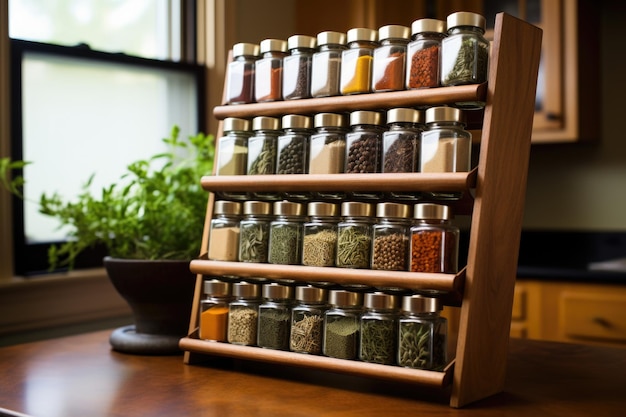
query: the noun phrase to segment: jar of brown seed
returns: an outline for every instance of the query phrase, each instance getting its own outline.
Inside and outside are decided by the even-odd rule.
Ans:
[[[404,271],[408,270],[408,258],[409,240],[408,235],[410,224],[410,205],[386,202],[377,204],[377,222],[373,225],[371,267],[371,269],[383,270]]]

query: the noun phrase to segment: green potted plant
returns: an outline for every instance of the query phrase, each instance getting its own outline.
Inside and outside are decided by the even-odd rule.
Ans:
[[[103,188],[99,194],[91,193],[90,186],[95,174],[86,181],[82,191],[75,200],[67,201],[56,193],[40,195],[39,212],[57,219],[61,227],[69,226],[69,241],[50,248],[49,257],[51,268],[62,266],[72,267],[77,256],[86,249],[98,245],[103,245],[109,254],[104,259],[104,265],[113,285],[133,310],[134,325],[115,329],[110,340],[114,349],[130,353],[147,354],[163,354],[178,353],[178,340],[187,332],[196,277],[189,270],[189,261],[199,255],[206,209],[207,195],[200,183],[201,176],[211,174],[213,166],[214,150],[213,136],[200,134],[180,140],[178,127],[173,127],[170,137],[163,139],[169,150],[129,164],[126,171],[117,182]],[[0,180],[8,190],[21,197],[22,178],[18,175],[9,181],[9,171],[22,168],[26,163],[4,158],[0,160]]]

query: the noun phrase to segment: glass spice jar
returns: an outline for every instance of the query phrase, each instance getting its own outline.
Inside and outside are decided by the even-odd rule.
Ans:
[[[417,295],[403,297],[402,314],[399,319],[398,346],[398,365],[409,368],[431,370],[442,370],[447,363],[447,319],[439,314],[442,307],[440,300],[435,298]]]
[[[397,317],[396,296],[379,292],[373,293],[366,293],[364,297],[364,305],[365,311],[361,317],[360,324],[360,344],[359,359],[365,362],[393,365],[396,363],[397,327]]]
[[[276,174],[306,174],[306,167],[309,137],[310,139],[312,125],[310,117],[292,114],[283,116],[282,121],[283,134],[278,137],[278,152]]]
[[[247,201],[243,203],[243,218],[240,222],[239,257],[239,261],[246,262],[267,263],[268,259],[269,233],[269,228],[271,220],[271,204],[267,202],[257,201]]]
[[[345,33],[330,31],[318,33],[317,38],[318,52],[314,53],[312,60],[311,93],[311,97],[324,97],[341,95],[339,86],[341,63],[341,57],[342,51],[346,49],[345,43],[346,37]]]
[[[250,123],[248,120],[239,118],[225,118],[223,121],[223,129],[224,135],[217,140],[216,170],[215,171],[216,175],[246,175],[246,170],[248,147],[248,139],[251,134],[250,129]],[[222,199],[231,199],[240,200],[246,198],[246,193],[224,192],[218,192],[218,197]]]
[[[409,41],[409,27],[398,25],[387,25],[382,27],[378,31],[378,36],[380,44],[374,51],[373,55],[371,91],[375,92],[394,91],[403,90],[405,85],[405,73],[407,45]]]
[[[258,318],[258,311],[261,300],[260,297],[260,285],[247,282],[238,282],[233,284],[232,289],[234,300],[229,303],[228,328],[228,332],[227,341],[232,344],[252,346],[256,345],[257,338]]]
[[[340,88],[341,94],[346,95],[365,93],[370,92],[372,76],[372,63],[374,50],[378,45],[377,41],[378,35],[376,30],[364,28],[352,28],[347,33],[347,43],[348,49],[342,52],[342,56],[340,80]]]
[[[257,345],[260,347],[281,350],[289,350],[291,319],[291,308],[293,304],[293,287],[276,283],[263,284],[262,293],[263,300],[259,308],[259,315]]]
[[[221,261],[238,261],[240,227],[241,203],[232,201],[219,200],[214,203],[213,216],[210,225],[210,232],[207,259]]]
[[[472,136],[470,132],[464,129],[461,110],[450,107],[432,107],[426,110],[425,116],[426,128],[421,135],[420,172],[467,172],[471,170],[471,148]]]
[[[276,173],[278,138],[281,133],[280,128],[280,119],[272,117],[259,116],[252,119],[252,129],[254,133],[248,140],[247,175],[271,175]],[[270,192],[253,192],[248,194],[251,199],[275,199],[279,198],[279,194]]]
[[[294,352],[318,355],[322,353],[324,312],[328,309],[327,300],[327,289],[310,286],[298,286],[295,291],[296,305],[292,308],[292,313],[290,335],[290,350]]]
[[[386,202],[377,204],[377,210],[376,215],[378,219],[372,228],[372,235],[373,243],[371,261],[371,269],[379,270],[408,271],[409,232],[410,224],[410,207],[405,204]]]
[[[289,54],[283,60],[283,66],[284,70],[283,77],[283,96],[284,100],[310,98],[311,68],[312,57],[315,52],[316,42],[316,38],[304,35],[293,35],[287,39]]]
[[[337,225],[339,220],[338,216],[339,212],[336,204],[325,202],[310,202],[308,205],[308,211],[309,221],[304,223],[302,257],[302,264],[306,266],[319,266],[323,267],[335,265],[337,237]]]
[[[347,130],[345,117],[341,114],[329,113],[319,113],[314,116],[314,124],[315,132],[310,136],[308,171],[309,174],[334,174],[343,173],[344,169],[346,142],[346,134]],[[316,192],[312,195],[321,199],[344,199],[345,193],[337,192]]]
[[[360,326],[360,316],[362,312],[362,303],[363,297],[362,293],[354,292],[343,290],[331,290],[329,294],[329,303],[332,307],[325,312],[324,323],[323,354],[330,357],[336,358],[353,360],[358,359],[358,353]]]
[[[350,119],[351,131],[346,134],[346,150],[345,173],[376,173],[380,172],[380,166],[382,147],[382,137],[384,129],[381,123],[381,117],[380,113],[372,111],[355,111],[350,114]],[[374,200],[382,198],[382,192],[350,192],[349,195],[355,199]]]
[[[460,234],[459,228],[451,223],[452,213],[449,206],[430,203],[417,203],[414,209],[414,223],[410,230],[410,271],[415,272],[438,273],[456,273],[458,269],[459,238]]]
[[[233,60],[228,65],[226,71],[226,104],[239,104],[252,103],[254,99],[254,69],[255,63],[258,58],[259,49],[259,45],[248,43],[237,43],[232,47]]]
[[[337,267],[354,268],[366,269],[370,267],[371,244],[372,240],[371,233],[373,208],[371,204],[363,202],[343,202],[341,206],[341,216],[344,218],[338,223],[337,254],[335,263]]]
[[[441,45],[442,41],[446,36],[446,22],[435,19],[418,19],[412,23],[412,40],[408,45],[406,83],[406,89],[415,89],[436,87],[440,86],[440,73]]]
[[[265,39],[259,43],[259,49],[261,57],[255,62],[255,102],[266,102],[282,100],[283,64],[283,59],[287,54],[287,42],[279,39]]]
[[[205,340],[223,342],[227,342],[227,328],[229,307],[229,303],[232,299],[231,292],[231,283],[213,279],[211,280],[205,280],[203,284],[204,296],[200,303],[199,338]]]
[[[470,12],[458,12],[450,14],[447,18],[447,28],[448,36],[442,40],[441,85],[448,86],[466,84],[482,83],[487,81],[489,52],[489,43],[484,37],[486,21],[482,15]]]
[[[273,210],[275,218],[270,224],[269,246],[268,263],[277,264],[293,265],[301,263],[301,256],[303,225],[304,220],[303,215],[303,205],[299,203],[287,201],[278,201],[274,203]]]

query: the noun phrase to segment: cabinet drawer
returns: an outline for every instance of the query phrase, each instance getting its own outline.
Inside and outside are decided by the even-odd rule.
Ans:
[[[576,337],[622,341],[626,341],[626,295],[616,295],[569,292],[564,292],[561,297],[561,302],[563,326],[562,326],[565,337]]]

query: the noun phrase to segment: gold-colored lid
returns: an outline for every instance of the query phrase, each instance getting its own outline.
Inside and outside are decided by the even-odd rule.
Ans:
[[[230,131],[248,131],[250,128],[250,124],[249,120],[238,118],[231,117],[223,119],[223,131],[227,132]]]
[[[314,116],[314,127],[345,127],[345,118],[342,114],[328,113],[319,113]]]
[[[276,283],[271,283],[263,285],[262,296],[269,299],[289,299],[293,297],[293,287],[287,285],[283,285]]]
[[[323,31],[325,32],[320,32],[317,36],[317,46],[332,44],[343,45],[346,41],[346,34],[341,32],[327,31]]]
[[[363,301],[363,294],[361,293],[343,290],[331,290],[329,294],[329,304],[339,307],[352,307],[361,306]]]
[[[457,12],[451,14],[447,16],[447,25],[448,29],[452,29],[453,27],[464,26],[471,26],[480,28],[484,31],[486,27],[486,19],[481,15],[476,13],[468,12]]]
[[[437,220],[447,220],[453,218],[452,212],[449,206],[431,203],[417,203],[414,208],[414,219],[422,219],[426,220],[430,219]]]
[[[232,201],[219,200],[215,202],[214,207],[214,213],[216,214],[237,215],[241,214],[241,203]]]
[[[218,297],[225,296],[229,296],[231,293],[231,283],[214,279],[212,280],[208,280],[204,281],[204,293],[208,295]]]
[[[441,107],[432,107],[427,109],[425,113],[425,122],[429,123],[445,121],[460,122],[461,120],[461,112],[458,108],[448,107],[443,106]]]
[[[267,202],[261,201],[245,201],[243,204],[243,213],[246,215],[252,214],[263,215],[267,215],[271,214],[271,204]]]
[[[232,50],[233,52],[233,56],[258,56],[259,52],[259,45],[250,43],[238,43],[233,46]]]
[[[394,309],[397,303],[396,296],[379,292],[373,293],[366,293],[364,299],[364,307],[372,309]]]
[[[424,113],[418,110],[410,108],[395,108],[387,111],[386,120],[387,124],[394,123],[402,122],[424,124]]]
[[[410,206],[405,204],[395,203],[386,202],[377,204],[376,211],[376,216],[379,217],[404,218],[410,217]]]
[[[420,295],[413,295],[403,297],[402,310],[406,312],[419,313],[425,313],[436,312],[442,309],[442,305],[440,300],[436,298],[431,297],[427,297]]]
[[[350,114],[350,125],[352,126],[362,124],[375,125],[379,125],[381,122],[381,117],[380,113],[372,111],[355,111]]]
[[[371,29],[367,28],[353,28],[347,31],[347,43],[359,41],[363,41],[376,42],[378,38],[378,34],[376,30]]]
[[[287,43],[285,40],[277,39],[273,39],[265,39],[259,43],[259,49],[261,54],[272,51],[281,52],[287,52]]]
[[[325,303],[327,298],[327,291],[326,289],[310,286],[300,286],[296,288],[296,293],[295,297],[298,301],[306,303],[314,303],[316,304]]]
[[[233,295],[237,298],[251,299],[255,299],[259,298],[260,294],[260,285],[247,282],[238,282],[233,284]]]
[[[411,26],[411,30],[413,35],[418,33],[427,32],[446,33],[447,29],[446,22],[441,20],[424,18],[425,19],[419,19],[414,21]]]
[[[258,116],[253,119],[252,124],[252,130],[256,131],[257,130],[280,130],[280,121],[278,118],[263,116]]]
[[[341,215],[353,217],[353,216],[360,217],[371,217],[373,212],[373,208],[372,204],[361,202],[343,202],[341,206]]]
[[[408,40],[410,36],[410,30],[408,27],[400,25],[387,25],[379,28],[378,33],[378,39],[381,41],[387,39],[404,39]]]
[[[275,215],[300,216],[303,214],[303,208],[302,204],[294,202],[286,201],[278,201],[274,203],[274,211],[273,209]]]
[[[282,129],[293,128],[298,128],[307,129],[311,128],[311,118],[307,116],[299,115],[286,115],[282,117]]]
[[[308,205],[308,216],[326,216],[328,217],[337,216],[338,212],[338,207],[336,204],[325,202],[310,202]]]
[[[289,37],[287,41],[288,49],[301,48],[308,48],[312,49],[316,47],[317,43],[316,38],[311,36],[303,35],[294,35]]]

